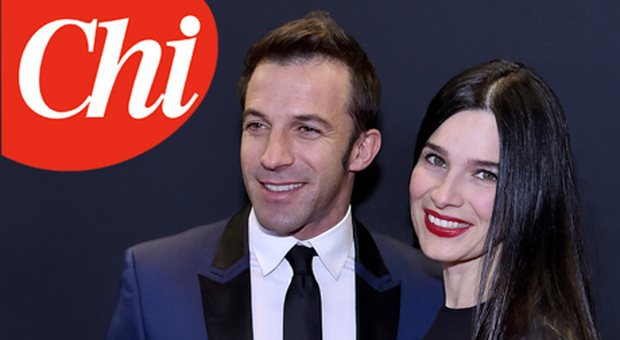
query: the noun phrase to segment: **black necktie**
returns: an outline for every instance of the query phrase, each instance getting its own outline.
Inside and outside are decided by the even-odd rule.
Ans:
[[[286,295],[284,307],[284,340],[318,340],[322,339],[321,309],[321,301],[319,288],[312,271],[312,258],[317,255],[314,249],[301,246],[294,246],[285,257],[293,269],[293,276]]]

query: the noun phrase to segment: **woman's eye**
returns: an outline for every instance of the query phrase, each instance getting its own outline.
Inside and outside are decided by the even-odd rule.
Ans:
[[[428,162],[432,165],[436,166],[445,167],[446,165],[446,164],[444,160],[438,156],[434,154],[430,154],[425,157]]]
[[[482,180],[492,182],[496,182],[498,178],[497,175],[490,171],[485,170],[481,170],[476,173],[475,176],[476,177]]]

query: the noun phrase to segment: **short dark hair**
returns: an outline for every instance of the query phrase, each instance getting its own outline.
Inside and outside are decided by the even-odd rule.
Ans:
[[[300,19],[289,22],[273,30],[250,48],[246,54],[244,68],[239,81],[238,91],[242,108],[245,109],[245,100],[248,84],[256,67],[262,62],[271,61],[284,64],[296,62],[303,62],[316,59],[334,60],[343,63],[349,71],[352,94],[347,109],[354,122],[354,130],[351,137],[353,141],[363,132],[377,127],[380,108],[381,85],[374,67],[357,41],[333,20],[326,11],[313,11]]]
[[[593,318],[594,313],[583,251],[579,197],[574,171],[568,129],[564,112],[556,95],[541,78],[522,64],[499,60],[495,60],[464,71],[450,80],[431,101],[418,133],[414,155],[416,163],[422,149],[435,130],[452,115],[465,110],[483,110],[495,115],[500,143],[500,162],[496,194],[481,277],[479,304],[482,300],[485,287],[489,288],[488,300],[478,308],[473,339],[509,339],[522,336],[522,332],[551,331],[553,338],[572,339],[597,339]]]

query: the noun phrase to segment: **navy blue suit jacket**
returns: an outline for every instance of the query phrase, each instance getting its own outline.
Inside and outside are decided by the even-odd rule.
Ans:
[[[194,228],[180,234],[139,244],[127,250],[118,303],[107,334],[107,340],[129,339],[134,340],[233,340],[252,339],[249,255],[247,240],[247,223],[249,211],[249,206],[229,220]],[[371,233],[358,222],[354,220],[354,232],[356,251],[356,291],[357,339],[420,339],[426,332],[443,302],[443,289],[440,280],[427,274],[429,262],[415,249],[386,236]]]

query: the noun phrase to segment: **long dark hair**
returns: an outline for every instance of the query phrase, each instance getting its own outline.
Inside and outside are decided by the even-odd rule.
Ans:
[[[513,339],[535,335],[539,338],[568,339],[597,339],[589,281],[585,264],[580,217],[580,201],[574,173],[568,130],[563,110],[555,94],[541,78],[521,64],[495,60],[469,69],[452,78],[431,101],[418,133],[415,151],[415,165],[428,138],[451,115],[467,109],[478,109],[492,112],[496,119],[500,141],[500,163],[496,196],[482,269],[477,311],[472,334],[472,339]]]

